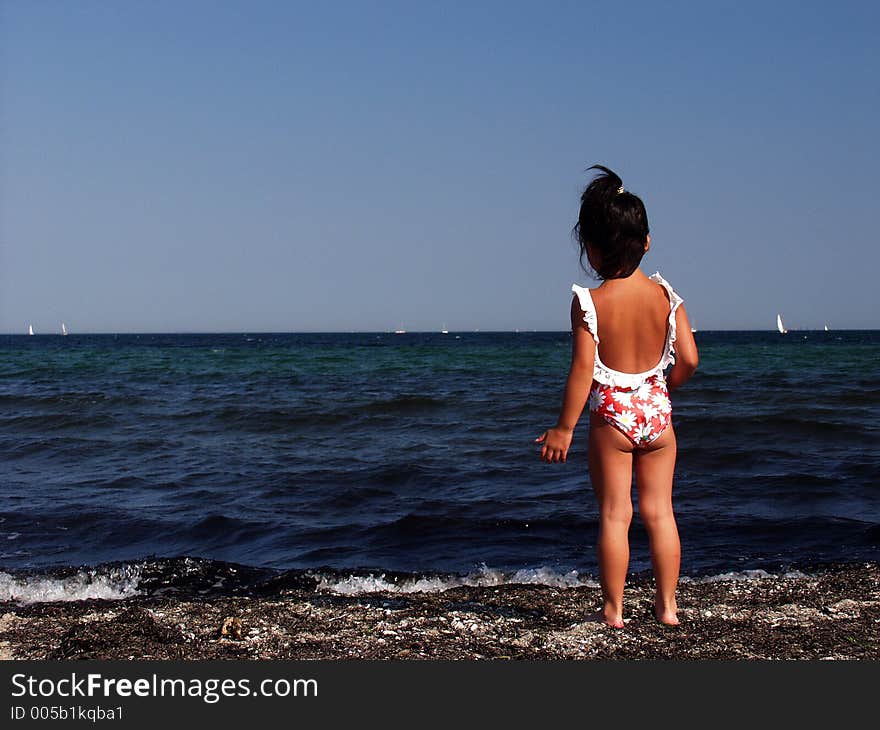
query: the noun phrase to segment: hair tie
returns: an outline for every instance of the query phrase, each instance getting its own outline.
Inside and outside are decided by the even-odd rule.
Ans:
[[[625,192],[624,186],[622,184],[617,190],[617,194],[621,194]]]

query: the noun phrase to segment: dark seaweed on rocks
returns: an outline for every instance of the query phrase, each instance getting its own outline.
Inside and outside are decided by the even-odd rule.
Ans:
[[[679,592],[680,626],[672,629],[658,624],[652,614],[653,584],[649,576],[633,576],[626,592],[626,628],[616,631],[590,618],[600,603],[600,589],[585,586],[562,588],[539,585],[462,586],[436,592],[379,592],[350,595],[320,592],[303,577],[265,586],[259,595],[178,596],[150,594],[115,601],[97,600],[30,604],[0,603],[0,657],[10,659],[320,659],[877,659],[880,655],[880,566],[876,563],[819,565],[806,572],[730,579],[682,581]],[[240,620],[240,634],[221,631],[231,618]]]
[[[184,644],[184,638],[180,629],[176,626],[160,623],[149,610],[133,605],[120,612],[107,618],[98,618],[92,621],[77,621],[61,636],[57,646],[50,651],[46,658],[53,659],[85,659],[102,657],[108,652],[113,652],[120,644],[132,646],[145,645],[158,645],[164,647],[166,652],[173,656],[175,647]],[[178,658],[184,656],[180,651]]]

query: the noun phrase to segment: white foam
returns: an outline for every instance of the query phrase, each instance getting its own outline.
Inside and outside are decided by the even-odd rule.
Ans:
[[[536,569],[525,569],[516,571],[512,577],[506,582],[513,583],[537,584],[560,588],[583,587],[599,588],[599,583],[591,578],[581,578],[577,571],[573,570],[563,574],[548,568],[543,567]]]
[[[13,601],[26,604],[32,603],[94,599],[117,600],[139,595],[138,586],[141,574],[141,567],[125,565],[98,571],[91,569],[78,571],[74,574],[64,577],[40,576],[18,576],[0,571],[0,601]]]
[[[509,573],[489,568],[484,564],[475,572],[461,576],[428,576],[399,581],[388,579],[385,573],[373,574],[364,576],[354,575],[343,577],[333,577],[321,576],[316,590],[351,595],[375,592],[404,593],[429,592],[440,592],[460,586],[477,587],[490,587],[511,584],[534,584],[560,588],[584,587],[598,587],[598,583],[589,578],[581,578],[576,571],[560,573],[550,568],[524,569]]]
[[[798,570],[794,570],[779,574],[770,573],[762,569],[735,571],[697,578],[684,577],[680,578],[682,582],[704,583],[710,583],[726,581],[742,581],[759,580],[769,578],[800,579],[811,577],[809,575]]]
[[[317,591],[349,595],[356,595],[375,592],[383,592],[403,594],[421,592],[440,592],[460,586],[477,587],[489,587],[514,584],[530,584],[557,588],[600,587],[599,583],[590,576],[582,576],[575,570],[564,573],[545,567],[518,570],[512,573],[490,568],[483,564],[477,571],[461,576],[426,576],[394,581],[384,573],[364,575],[334,576],[318,575]],[[795,570],[780,574],[773,574],[761,569],[730,572],[698,578],[682,576],[681,582],[708,583],[727,581],[747,581],[771,578],[797,579],[808,578],[807,574]]]

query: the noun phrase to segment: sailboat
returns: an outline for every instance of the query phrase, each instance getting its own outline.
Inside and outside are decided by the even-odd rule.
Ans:
[[[784,325],[781,314],[777,314],[777,328],[779,333],[784,334],[788,332]]]
[[[64,336],[68,335],[68,331],[64,322],[62,322],[61,325],[61,334]]]
[[[827,324],[825,324],[824,327],[824,331],[827,332],[829,331],[829,328]]]
[[[29,324],[28,327],[28,335],[32,336],[35,334],[34,331],[33,326]]]

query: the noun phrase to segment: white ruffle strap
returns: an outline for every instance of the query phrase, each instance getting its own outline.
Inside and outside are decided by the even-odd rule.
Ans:
[[[674,290],[670,284],[663,278],[659,272],[656,272],[648,278],[662,286],[666,289],[670,302],[670,312],[668,318],[668,330],[666,346],[659,367],[662,370],[675,362],[675,356],[674,345],[676,338],[676,311],[678,306],[682,304],[683,300]]]
[[[663,376],[663,369],[658,366],[642,373],[626,373],[614,370],[604,365],[599,358],[597,353],[596,361],[594,365],[594,372],[593,379],[600,383],[614,387],[618,387],[631,390],[640,387],[650,376]]]
[[[597,317],[594,304],[588,289],[573,283],[572,291],[578,298],[579,304],[581,309],[584,313],[583,319],[598,346],[599,341],[597,323]]]

